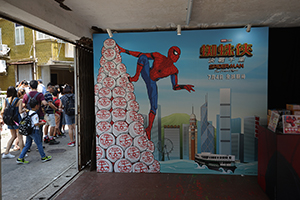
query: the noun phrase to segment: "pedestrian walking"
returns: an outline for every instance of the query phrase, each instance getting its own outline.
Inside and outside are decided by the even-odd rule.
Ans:
[[[62,104],[61,105],[61,109],[63,106],[63,113],[64,111],[66,125],[68,126],[69,132],[70,141],[68,144],[68,146],[75,146],[75,137],[74,139],[75,131],[75,96],[72,92],[72,88],[70,85],[66,85],[64,89],[64,96],[61,97]],[[71,111],[72,110],[74,111]]]
[[[60,123],[59,129],[62,134],[65,134],[65,124],[66,126],[65,119],[65,114],[62,109]],[[64,89],[65,85],[61,87],[60,90],[61,91],[59,97],[60,101],[61,99],[64,95]],[[63,105],[61,107],[63,110]]]
[[[32,139],[35,142],[38,148],[38,150],[40,154],[42,162],[44,162],[48,161],[52,159],[52,156],[46,156],[46,155],[43,149],[42,142],[40,138],[39,130],[39,126],[43,125],[45,123],[41,121],[40,122],[37,112],[38,111],[40,106],[37,100],[33,99],[31,99],[29,103],[31,108],[31,109],[28,113],[29,116],[31,116],[31,123],[33,128],[32,133],[27,136],[26,137],[26,142],[25,146],[22,151],[20,155],[17,159],[16,162],[19,164],[26,164],[30,162],[28,160],[27,162],[24,158],[27,152],[30,148],[32,144]]]
[[[35,80],[31,80],[29,85],[31,90],[30,92],[25,94],[23,98],[23,107],[27,107],[27,109],[31,109],[29,105],[27,105],[31,98],[37,100],[38,104],[40,105],[38,110],[37,113],[39,117],[40,120],[43,120],[44,118],[44,113],[42,110],[41,105],[46,106],[48,105],[46,100],[45,99],[43,94],[38,92],[37,90],[38,82]],[[41,141],[42,141],[43,135],[43,126],[39,126],[39,130],[40,136]]]
[[[56,107],[60,108],[59,109],[55,111],[55,124],[54,137],[59,137],[64,135],[60,132],[60,130],[59,129],[62,110],[60,107],[61,102],[59,98],[58,97],[58,93],[59,93],[57,89],[56,88],[52,94],[53,94],[53,103]]]
[[[54,112],[59,110],[59,107],[56,107],[53,103],[53,98],[52,93],[53,93],[55,88],[53,84],[51,82],[47,84],[47,91],[44,96],[46,101],[47,101],[48,105],[44,110],[45,110],[45,115],[44,119],[46,120],[46,123],[44,127],[44,136],[45,134],[44,141],[45,143],[49,143],[51,145],[59,144],[60,142],[55,140],[53,137],[54,132],[56,124],[55,121],[55,116]],[[48,131],[50,125],[50,129],[49,134],[48,136]]]
[[[11,105],[13,121],[12,124],[7,124],[7,126],[11,133],[11,137],[8,142],[4,153],[2,156],[2,158],[6,159],[7,158],[12,158],[16,157],[9,152],[15,139],[18,137],[20,142],[22,143],[20,148],[23,148],[23,139],[21,135],[19,133],[18,135],[19,129],[18,124],[20,120],[21,117],[20,116],[19,110],[23,109],[22,108],[22,104],[18,97],[17,96],[17,92],[14,86],[9,86],[7,90],[7,97],[4,102],[3,105],[1,112],[2,118],[1,120],[3,120],[3,116],[5,115],[4,111],[6,107],[8,110],[10,105]]]
[[[46,92],[46,88],[43,84],[42,80],[40,79],[38,79],[38,84],[37,91],[42,93],[44,95]]]
[[[19,141],[19,137],[16,138],[15,143],[14,150],[18,150],[22,151],[22,150],[24,146],[23,136],[21,134],[20,136],[22,139],[22,141]],[[17,93],[17,97],[19,98],[20,104],[22,104],[22,101],[24,96],[26,92],[25,89],[21,88],[23,89],[19,89]],[[21,106],[21,110],[19,110],[19,112],[22,120],[23,117],[25,117],[27,111],[29,111],[28,109],[24,108],[22,107],[24,106]]]

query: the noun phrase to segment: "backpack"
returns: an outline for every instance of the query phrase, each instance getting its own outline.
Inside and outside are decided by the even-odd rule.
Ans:
[[[16,105],[18,101],[15,101],[19,99],[17,98],[15,98],[11,104],[9,102],[7,98],[6,101],[6,108],[4,109],[3,118],[4,123],[11,126],[15,125],[15,121],[17,124],[19,120],[18,114],[15,111]]]
[[[31,134],[33,130],[32,122],[31,117],[36,114],[38,113],[34,112],[33,113],[29,115],[29,113],[27,113],[27,115],[23,118],[21,120],[19,124],[19,133],[22,135],[27,136]]]
[[[65,113],[69,116],[71,116],[75,115],[75,101],[73,97],[74,97],[73,95],[71,96],[66,96],[68,99],[66,103],[65,109]]]
[[[55,104],[55,102],[60,99],[57,99],[59,98],[55,99],[52,103],[53,103],[54,106]]]
[[[28,92],[28,95],[27,93],[28,99],[28,101],[26,105],[27,109],[31,110],[30,104],[29,104],[31,99],[35,99],[36,101],[36,97],[41,93],[37,92],[34,96],[35,97],[31,97]]]
[[[59,98],[56,99],[52,102],[55,107],[55,102],[60,99],[57,99]],[[57,111],[54,110],[53,112],[55,113]]]

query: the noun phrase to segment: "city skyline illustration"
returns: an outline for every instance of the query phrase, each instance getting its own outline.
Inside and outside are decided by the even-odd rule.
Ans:
[[[195,119],[197,123],[196,132],[196,153],[209,152],[215,154],[234,155],[236,159],[240,162],[253,162],[257,161],[257,152],[256,150],[257,140],[255,137],[255,116],[251,116],[245,117],[245,124],[246,130],[244,131],[242,129],[242,118],[229,118],[230,122],[230,129],[228,134],[230,142],[229,147],[222,152],[219,148],[220,144],[220,129],[223,129],[218,122],[216,127],[212,126],[211,122],[207,121],[207,113],[209,112],[207,98],[208,95],[206,95],[206,101],[201,105],[200,118]],[[171,127],[168,131],[168,135],[164,134],[164,138],[170,139],[173,143],[179,143],[182,145],[175,147],[181,149],[172,149],[178,153],[174,155],[174,152],[170,153],[172,156],[167,158],[165,155],[164,161],[175,159],[184,159],[191,160],[190,156],[191,154],[190,149],[191,151],[191,131],[191,124],[180,123],[182,124],[175,124],[183,127],[181,134],[179,131],[180,128],[175,129],[172,127],[174,124],[170,125]],[[163,122],[160,115],[154,124],[155,129],[152,133],[153,141],[157,145],[159,142],[158,135],[162,134],[157,126]],[[195,115],[193,107],[189,116],[191,120]],[[155,152],[157,152],[156,157],[160,153],[156,147]],[[179,136],[181,141],[173,140],[173,138],[179,138]],[[156,158],[162,161],[162,156]],[[217,115],[216,118],[220,120],[220,115]],[[159,104],[159,113],[162,108]],[[161,127],[159,128],[163,129],[166,127]],[[180,150],[183,153],[179,153]],[[219,108],[221,111],[221,106]],[[245,132],[243,135],[242,132]],[[180,133],[182,136],[180,137]]]

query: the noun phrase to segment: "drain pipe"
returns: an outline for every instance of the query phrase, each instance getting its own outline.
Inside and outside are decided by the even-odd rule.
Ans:
[[[37,63],[36,60],[36,45],[35,34],[35,30],[32,30],[33,40],[33,58],[34,60],[33,64],[34,78],[33,76],[34,80],[37,80],[36,64]]]

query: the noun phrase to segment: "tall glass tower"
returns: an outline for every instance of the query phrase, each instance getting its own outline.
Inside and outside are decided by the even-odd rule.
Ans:
[[[183,142],[182,140],[183,148],[183,159],[187,159],[188,161],[189,157],[189,124],[182,124]]]
[[[201,107],[201,121],[200,125],[201,139],[201,152],[207,152],[214,153],[214,128],[208,121],[208,106],[207,97],[206,95],[205,102]]]
[[[255,161],[255,153],[256,147],[255,142],[256,144],[255,135],[255,116],[244,117],[244,162],[251,162]]]
[[[219,127],[219,154],[231,155],[231,89],[229,88],[221,88],[220,91],[220,108]]]
[[[158,147],[157,145],[161,143],[161,107],[162,106],[158,105],[157,113],[155,119],[153,123],[153,126],[151,132],[151,140],[153,143],[155,147],[155,150],[153,154],[155,159],[160,161],[162,160],[162,156],[161,152],[158,151]],[[147,119],[143,121],[147,122]]]

